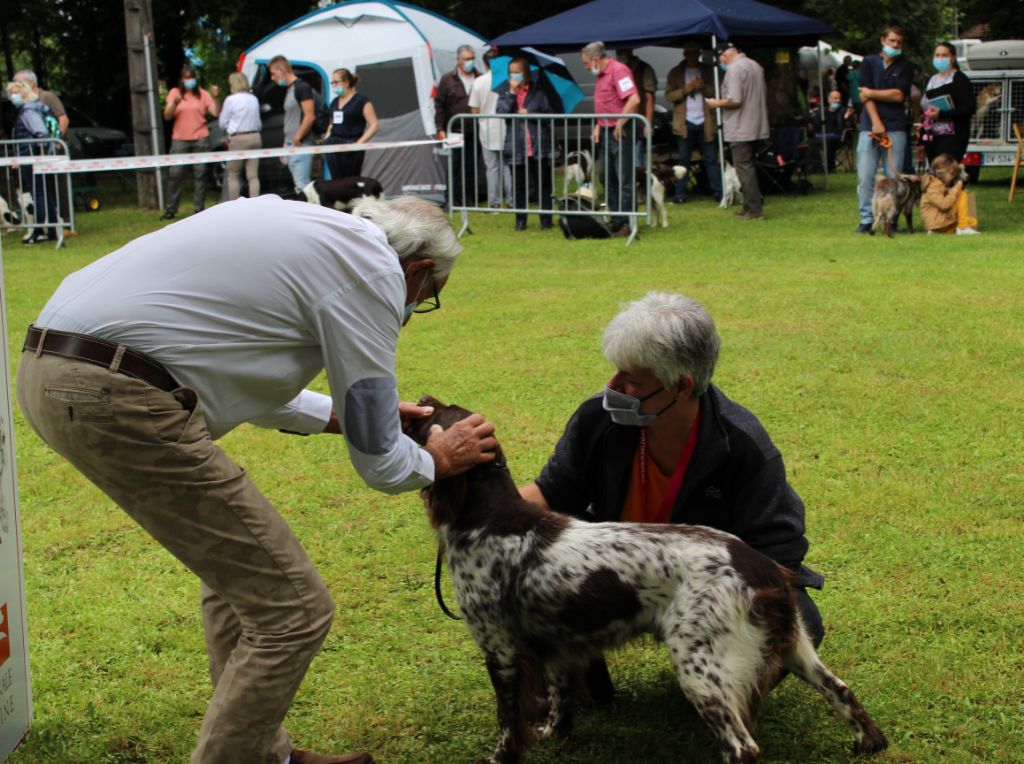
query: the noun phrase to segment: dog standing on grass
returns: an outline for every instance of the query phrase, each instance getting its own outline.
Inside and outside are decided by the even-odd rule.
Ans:
[[[520,763],[532,736],[531,702],[537,697],[531,676],[544,681],[549,707],[539,735],[566,737],[572,726],[569,680],[593,658],[648,632],[666,644],[684,694],[719,737],[725,763],[754,763],[760,754],[752,733],[762,700],[788,670],[812,686],[831,702],[855,734],[854,753],[870,753],[886,749],[888,741],[847,687],[820,661],[798,612],[791,573],[730,534],[700,526],[586,522],[543,509],[521,499],[499,447],[496,460],[449,479],[441,479],[422,491],[429,518],[446,553],[463,619],[482,652],[496,694],[501,737],[493,754],[483,761],[499,764]],[[446,429],[471,413],[424,396],[419,403],[435,407],[432,417],[412,422],[409,435],[424,444],[434,424]]]
[[[905,217],[909,233],[913,234],[913,211],[921,199],[921,182],[919,176],[899,174],[892,178],[884,177],[877,177],[872,201],[873,223],[870,233],[872,237],[879,228],[883,228],[887,237],[892,238],[894,227],[902,213]]]

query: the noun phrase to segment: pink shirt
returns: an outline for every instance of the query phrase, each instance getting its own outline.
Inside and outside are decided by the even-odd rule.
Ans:
[[[172,140],[193,141],[208,136],[209,132],[206,125],[206,112],[213,107],[213,99],[205,89],[200,88],[198,97],[188,90],[183,99],[177,104],[173,119]],[[180,88],[172,88],[168,94],[168,103],[181,96]]]
[[[525,100],[530,86],[524,85],[516,91],[517,106],[520,110],[524,108]],[[526,150],[528,158],[533,156],[533,149],[529,131],[527,127],[527,123],[522,121],[517,124],[522,125],[525,130],[526,138]]]
[[[614,59],[609,59],[609,62],[602,73],[598,75],[594,93],[594,103],[595,113],[610,113],[614,114],[623,113],[624,106],[631,95],[638,93],[630,69],[624,64]],[[614,127],[616,120],[608,119],[599,119],[598,124],[602,127]]]

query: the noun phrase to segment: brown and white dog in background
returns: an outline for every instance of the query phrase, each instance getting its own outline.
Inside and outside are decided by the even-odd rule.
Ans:
[[[668,227],[667,213],[665,203],[666,189],[674,193],[675,182],[685,177],[688,169],[681,165],[672,165],[655,163],[652,167],[650,202],[652,210],[651,226],[657,226],[659,222],[662,228]],[[646,168],[639,164],[636,169],[637,194],[639,198],[646,194],[647,177]]]
[[[453,478],[439,480],[422,492],[429,518],[443,546],[464,622],[482,652],[497,698],[500,738],[487,763],[512,764],[521,761],[533,734],[530,703],[537,698],[530,676],[542,679],[547,689],[548,713],[539,732],[543,736],[567,736],[572,725],[569,682],[592,658],[648,632],[666,644],[682,691],[719,738],[725,762],[754,762],[760,753],[752,734],[761,702],[787,670],[815,688],[830,701],[853,731],[857,754],[886,749],[888,741],[845,685],[822,664],[798,614],[791,573],[731,535],[700,526],[584,522],[522,501],[499,448],[497,459]],[[414,422],[408,434],[424,444],[434,423],[448,428],[471,412],[424,396],[419,404],[435,406],[433,416]]]
[[[972,133],[975,140],[984,138],[986,129],[993,126],[986,121],[989,113],[998,107],[1001,102],[1002,92],[1002,85],[998,82],[990,82],[979,91],[976,97],[976,111],[972,118]]]

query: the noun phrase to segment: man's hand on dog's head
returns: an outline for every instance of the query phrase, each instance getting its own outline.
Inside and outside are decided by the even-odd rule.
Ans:
[[[425,448],[435,461],[435,479],[455,476],[479,464],[494,461],[497,442],[494,436],[494,426],[478,414],[474,414],[457,422],[446,430],[439,425],[432,425]]]

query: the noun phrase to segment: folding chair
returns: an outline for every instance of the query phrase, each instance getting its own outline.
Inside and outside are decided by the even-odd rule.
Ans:
[[[808,177],[808,170],[807,166],[809,150],[806,130],[801,127],[783,127],[772,129],[768,144],[756,153],[754,162],[762,192],[767,193],[806,193],[811,187]]]

